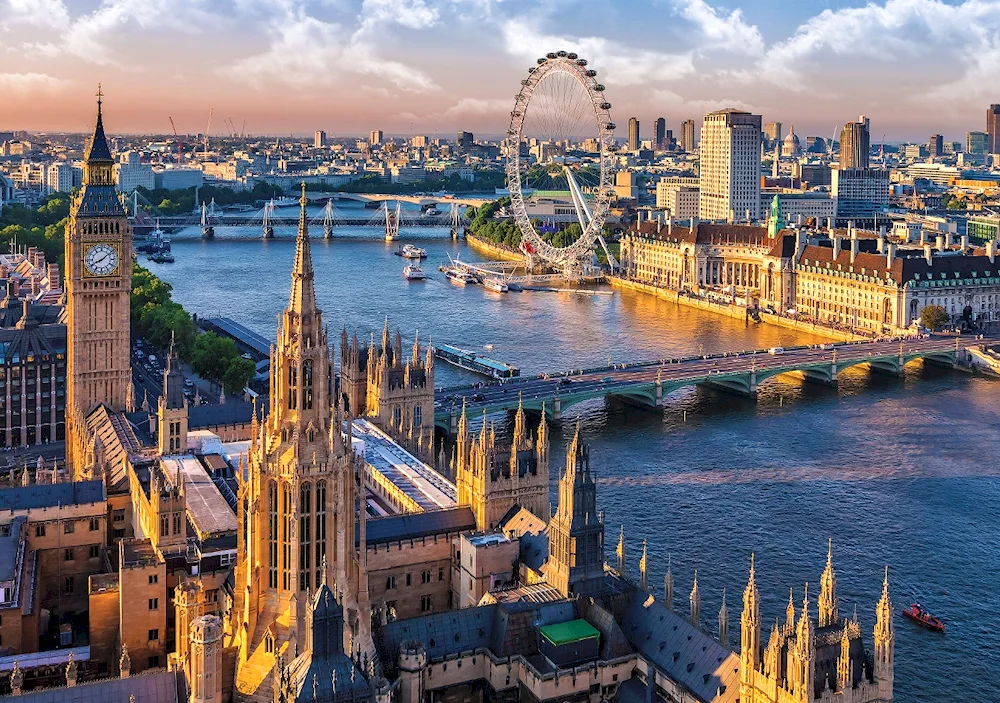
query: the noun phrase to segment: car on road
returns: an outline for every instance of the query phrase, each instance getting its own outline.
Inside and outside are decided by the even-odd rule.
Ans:
[[[481,393],[477,393],[471,396],[471,400],[476,402],[485,400],[485,395]]]
[[[779,355],[784,354],[784,348],[779,346],[780,347],[773,347],[768,350],[768,353],[772,355]]]
[[[564,386],[572,384],[573,382],[571,379],[567,378],[563,378],[559,380],[559,385]]]
[[[184,387],[187,389],[193,389],[194,385],[193,381],[190,379],[185,379],[184,383]]]
[[[609,383],[614,381],[613,377],[607,376],[601,379],[602,384],[603,383]]]

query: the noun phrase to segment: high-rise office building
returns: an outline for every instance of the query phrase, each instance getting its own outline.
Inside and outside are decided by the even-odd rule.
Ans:
[[[317,130],[314,134],[314,148],[322,148],[326,147],[327,143],[327,136],[325,131],[321,130]]]
[[[699,217],[703,219],[732,221],[744,219],[749,211],[754,218],[759,213],[761,162],[760,155],[761,133],[761,116],[734,109],[726,109],[705,115],[702,129],[700,147],[700,182]]]
[[[965,152],[968,154],[975,155],[982,155],[987,153],[988,138],[988,134],[984,132],[971,131],[967,133]]]
[[[695,148],[695,122],[691,118],[683,122],[681,126],[681,150],[687,153],[692,153]]]
[[[474,145],[474,137],[473,133],[465,131],[461,131],[457,133],[456,144],[459,149],[467,149]]]
[[[943,135],[937,134],[930,135],[928,146],[929,154],[932,157],[939,157],[944,155],[944,148]]]
[[[1000,153],[1000,104],[993,104],[987,111],[987,119],[986,132],[988,136],[987,143],[987,153],[993,154]]]
[[[766,143],[766,148],[769,150],[773,149],[774,145],[780,143],[782,139],[782,132],[783,124],[780,122],[770,122],[765,124],[763,131],[763,135]]]
[[[633,117],[629,119],[628,128],[628,140],[627,147],[629,151],[635,151],[639,149],[639,122],[637,118]]]
[[[840,145],[840,161],[839,165],[841,169],[866,169],[869,165],[870,139],[868,118],[860,116],[858,121],[845,124],[841,134]]]
[[[370,133],[369,142],[371,146],[378,145],[382,143],[384,139],[384,132],[381,130],[372,130]]]
[[[661,117],[655,121],[654,136],[654,149],[665,149],[669,145],[665,143],[666,133],[665,118]]]
[[[884,169],[864,168],[842,168],[832,169],[832,193],[837,202],[837,225],[844,225],[852,221],[859,226],[874,226],[875,216],[886,211],[889,204],[889,171]]]

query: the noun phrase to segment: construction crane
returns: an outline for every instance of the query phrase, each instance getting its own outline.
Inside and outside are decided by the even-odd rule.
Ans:
[[[209,133],[213,115],[214,113],[214,108],[212,108],[209,115],[207,124],[204,136],[203,159],[207,158],[209,142]]]
[[[884,165],[884,147],[886,134],[884,133],[881,138],[880,147],[880,160]]]
[[[179,137],[172,117],[168,117],[171,125],[177,146],[177,162],[179,166],[181,159],[181,155],[183,147]]]

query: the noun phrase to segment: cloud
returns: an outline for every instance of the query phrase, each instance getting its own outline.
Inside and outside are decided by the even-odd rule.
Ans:
[[[758,112],[759,108],[738,99],[712,99],[706,100],[686,99],[675,91],[663,89],[659,89],[649,92],[649,104],[657,108],[683,114],[696,114],[700,115],[727,108],[734,108],[751,112]]]
[[[536,29],[537,23],[526,18],[515,18],[505,22],[501,28],[506,52],[531,64],[539,57],[555,50],[573,51],[585,58],[607,78],[607,83],[619,86],[632,86],[645,84],[650,82],[675,80],[692,75],[695,71],[692,52],[671,53],[623,45],[598,36],[580,37],[559,36],[541,33]]]
[[[742,11],[737,9],[726,15],[711,6],[704,0],[678,0],[678,14],[696,26],[703,38],[698,44],[704,49],[704,40],[710,40],[712,49],[720,49],[755,56],[761,55],[764,50],[764,41],[756,26],[749,25],[744,22]]]
[[[46,28],[65,29],[69,24],[69,13],[62,0],[6,0],[6,2],[0,2],[0,19],[4,25],[25,24]]]
[[[262,87],[275,81],[294,86],[330,85],[346,75],[352,74],[377,78],[385,81],[402,91],[415,92],[434,90],[438,87],[430,77],[412,66],[379,55],[371,38],[380,22],[397,22],[405,26],[424,25],[435,20],[421,0],[365,0],[363,8],[370,4],[373,15],[364,20],[353,32],[342,24],[319,19],[290,3],[282,16],[269,25],[276,28],[277,36],[265,51],[236,61],[219,69],[219,73],[257,87]],[[403,15],[394,15],[392,7],[396,8]]]
[[[0,93],[15,95],[21,95],[40,92],[53,93],[64,87],[66,81],[41,73],[0,73]]]

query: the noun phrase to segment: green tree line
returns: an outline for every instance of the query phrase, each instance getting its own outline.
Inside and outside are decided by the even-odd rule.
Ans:
[[[280,197],[283,193],[282,188],[258,181],[250,191],[240,191],[208,185],[201,186],[199,190],[199,199],[203,202],[208,202],[214,199],[217,205],[223,206],[241,204],[253,204],[259,201]],[[139,187],[138,192],[151,203],[164,215],[178,215],[192,212],[195,207],[195,188],[179,189],[157,189],[151,190]]]
[[[307,185],[307,189],[312,190],[368,194],[412,194],[420,192],[446,191],[456,193],[464,193],[495,189],[504,185],[506,175],[499,171],[475,170],[475,182],[465,180],[455,173],[447,177],[403,184],[389,182],[375,173],[330,189],[321,183]]]
[[[251,381],[255,374],[254,361],[242,357],[232,339],[207,332],[200,334],[189,313],[171,298],[172,287],[147,269],[134,263],[130,304],[133,336],[141,336],[159,350],[168,350],[172,341],[179,357],[188,362],[199,376],[215,384],[219,384],[229,393],[237,393]]]
[[[63,247],[65,227],[67,223],[72,195],[64,193],[56,193],[46,197],[36,209],[19,204],[6,204],[0,214],[0,248],[8,249],[11,241],[16,240],[19,245],[35,246],[45,253],[46,261],[59,263],[61,269],[63,264]]]

